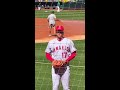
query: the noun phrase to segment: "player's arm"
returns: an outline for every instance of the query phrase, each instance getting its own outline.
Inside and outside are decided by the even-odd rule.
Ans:
[[[66,61],[66,63],[68,63],[75,58],[76,54],[76,52],[75,50],[72,54],[71,52],[71,57],[70,55]]]
[[[51,51],[51,46],[52,46],[50,42],[49,42],[46,48],[45,53],[47,55],[45,55],[48,60],[52,62],[54,60],[51,55],[52,49]]]
[[[61,67],[64,63],[62,60],[57,61],[59,60],[55,60],[52,58],[50,53],[46,53],[46,58],[50,61],[52,62],[52,66],[55,68]]]
[[[69,61],[73,60],[73,58],[75,58],[77,51],[76,53],[76,49],[74,45],[73,41],[70,40],[70,48],[71,56],[69,56],[67,60],[65,61],[67,62],[71,62]]]
[[[48,23],[49,21],[49,19],[47,18]]]
[[[48,15],[47,20],[49,23],[49,17]]]
[[[54,60],[51,55],[50,53],[46,53],[46,57],[49,61],[53,62],[51,61],[55,61]]]
[[[54,19],[56,22],[57,18],[56,20],[56,15],[54,15]]]
[[[56,17],[54,17],[55,22],[56,21]]]

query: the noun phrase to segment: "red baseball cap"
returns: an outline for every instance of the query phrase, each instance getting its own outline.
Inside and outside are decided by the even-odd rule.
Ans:
[[[62,26],[57,26],[56,29],[56,31],[64,31],[64,27]]]

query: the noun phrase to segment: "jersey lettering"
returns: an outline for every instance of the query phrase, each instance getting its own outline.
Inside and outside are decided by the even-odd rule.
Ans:
[[[62,52],[62,58],[66,58],[67,56],[67,52]]]
[[[56,47],[56,50],[58,50],[58,47]]]
[[[70,50],[70,48],[66,46],[57,46],[53,49],[53,53],[54,52],[58,50],[65,50],[69,52]]]
[[[58,60],[65,60],[70,56],[73,51],[76,51],[76,47],[75,49],[73,42],[72,44],[71,40],[65,38],[60,42],[56,40],[58,39],[55,39],[49,42],[49,43],[45,51],[46,52],[50,53],[48,52],[50,52],[52,56],[53,59]]]

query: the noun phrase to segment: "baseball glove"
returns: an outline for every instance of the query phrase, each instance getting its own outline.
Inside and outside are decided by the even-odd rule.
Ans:
[[[55,60],[52,62],[52,66],[56,68],[61,67],[64,63],[64,61],[60,60]]]

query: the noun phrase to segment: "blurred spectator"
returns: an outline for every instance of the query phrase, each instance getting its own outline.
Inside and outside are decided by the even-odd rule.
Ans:
[[[35,0],[35,2],[38,2],[38,0]]]
[[[39,2],[38,9],[39,10],[41,10],[41,4]]]
[[[53,9],[57,8],[55,7],[57,6],[53,5]]]

